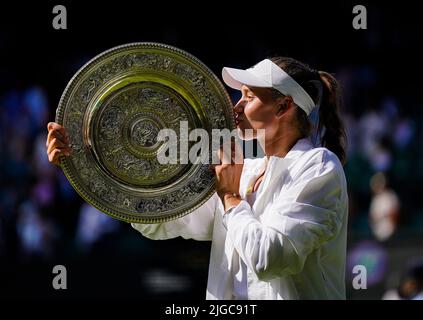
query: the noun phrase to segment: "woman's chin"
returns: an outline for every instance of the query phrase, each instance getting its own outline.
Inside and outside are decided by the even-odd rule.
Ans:
[[[238,127],[237,128],[238,136],[241,140],[245,141],[249,141],[255,139],[252,129],[246,129],[248,130]]]

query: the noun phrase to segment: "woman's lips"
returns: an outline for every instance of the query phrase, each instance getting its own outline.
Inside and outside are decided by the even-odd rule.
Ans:
[[[236,125],[237,125],[242,122],[242,119],[238,117],[235,117],[235,121]]]

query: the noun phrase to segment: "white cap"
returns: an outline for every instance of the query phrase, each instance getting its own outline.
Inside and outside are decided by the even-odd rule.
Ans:
[[[243,84],[250,87],[273,88],[279,91],[284,95],[292,97],[295,104],[301,108],[302,108],[308,116],[315,106],[315,104],[307,92],[290,76],[277,65],[267,58],[257,64],[253,67],[246,70],[224,67],[222,71],[222,76],[225,83],[230,87],[234,89],[240,90]]]

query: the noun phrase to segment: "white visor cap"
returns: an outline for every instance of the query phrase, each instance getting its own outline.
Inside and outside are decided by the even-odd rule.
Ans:
[[[295,104],[301,108],[309,115],[314,108],[315,104],[307,92],[296,81],[277,65],[268,59],[264,59],[253,67],[246,70],[224,67],[222,71],[222,77],[225,83],[230,87],[237,90],[241,90],[242,84],[250,87],[273,88],[287,96],[291,96]]]

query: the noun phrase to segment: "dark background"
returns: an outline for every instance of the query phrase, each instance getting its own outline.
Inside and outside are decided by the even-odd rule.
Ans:
[[[348,299],[381,299],[390,288],[396,291],[410,265],[422,257],[423,208],[420,200],[423,171],[421,79],[422,70],[420,41],[422,29],[421,14],[414,1],[400,3],[341,1],[308,2],[297,1],[241,3],[204,1],[184,2],[105,1],[94,4],[72,1],[60,2],[67,7],[67,30],[54,30],[52,24],[54,3],[37,4],[13,3],[1,4],[0,12],[0,296],[16,299],[124,299],[203,298],[205,294],[210,243],[184,240],[152,241],[144,238],[127,224],[112,219],[87,206],[72,189],[60,170],[47,163],[44,147],[47,122],[54,120],[56,106],[67,83],[75,72],[94,56],[109,48],[131,42],[160,42],[176,46],[196,56],[219,76],[222,66],[246,68],[267,57],[275,55],[291,56],[316,68],[334,73],[344,88],[344,116],[350,141],[348,162],[345,168],[350,196],[349,265],[347,272]],[[374,198],[370,186],[371,179],[377,172],[387,178],[389,194],[395,194],[399,207],[395,232],[388,238],[382,240],[376,237],[369,223],[370,205]],[[367,266],[369,282],[368,290],[354,290],[351,286],[351,266],[358,262]],[[51,286],[53,265],[65,265],[68,271],[68,290],[56,291]],[[367,30],[355,30],[352,26],[352,8],[358,3],[367,6]],[[229,91],[235,101],[238,93]]]

